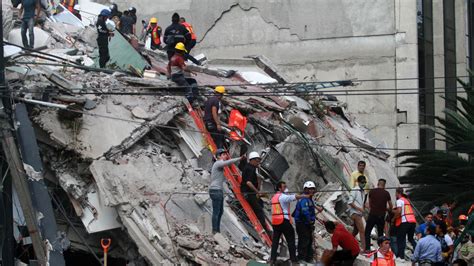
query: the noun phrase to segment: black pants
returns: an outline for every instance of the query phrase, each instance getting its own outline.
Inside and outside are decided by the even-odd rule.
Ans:
[[[303,260],[309,262],[313,260],[314,253],[313,248],[313,232],[314,230],[312,225],[298,222],[296,224],[296,230],[298,237],[298,243],[297,247],[298,253],[298,258],[299,260]]]
[[[105,68],[106,64],[110,59],[108,45],[108,38],[99,38],[97,39],[99,51],[99,64],[100,68]]]
[[[297,261],[296,254],[295,239],[295,235],[293,227],[290,222],[286,219],[284,219],[283,223],[279,225],[273,225],[272,247],[271,248],[271,259],[270,257],[271,262],[275,262],[277,257],[277,250],[279,246],[280,238],[283,233],[287,242],[291,261],[295,262]]]
[[[217,128],[217,127],[216,123],[212,122],[205,122],[206,128],[211,135],[212,138],[218,150],[219,149],[224,148],[224,139],[225,141],[224,132],[221,130],[220,132]]]
[[[190,52],[194,47],[196,44],[196,40],[191,40],[191,42],[190,40],[186,46],[186,48],[188,52],[189,54]]]
[[[185,92],[186,90],[186,97],[191,104],[192,104],[198,95],[198,89],[196,80],[195,80],[191,78],[185,78],[183,74],[174,74],[171,76],[171,80],[175,82],[178,86],[185,87],[186,87]]]
[[[405,251],[407,238],[409,239],[408,240],[412,245],[414,249],[416,245],[416,243],[413,238],[415,232],[416,224],[417,223],[408,223],[404,222],[406,223],[401,223],[397,228],[397,244],[398,252],[397,257],[400,258],[404,259],[405,257]]]
[[[352,266],[357,256],[353,256],[350,250],[339,250],[335,252],[331,260],[331,264],[329,265],[351,266]]]
[[[366,224],[365,231],[365,235],[366,245],[365,250],[370,250],[371,244],[371,240],[370,236],[371,232],[375,225],[377,228],[377,233],[378,237],[384,236],[383,235],[384,231],[385,219],[385,215],[380,215],[382,216],[371,214],[369,214]]]
[[[268,228],[266,226],[266,221],[264,212],[261,204],[260,201],[255,194],[247,194],[245,197],[247,201],[252,208],[259,221],[264,229],[268,232]]]

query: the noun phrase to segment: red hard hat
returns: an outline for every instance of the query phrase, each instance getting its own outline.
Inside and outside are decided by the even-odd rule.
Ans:
[[[461,215],[457,218],[460,220],[468,220],[468,217],[467,216],[462,214],[463,215]]]

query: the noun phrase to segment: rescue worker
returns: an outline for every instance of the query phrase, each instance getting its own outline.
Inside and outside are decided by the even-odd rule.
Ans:
[[[151,42],[150,47],[152,50],[161,49],[161,39],[162,31],[161,27],[157,25],[158,21],[156,17],[152,17],[150,20],[150,23],[147,29],[147,34],[151,34]]]
[[[416,219],[414,214],[413,207],[404,194],[403,188],[396,188],[396,209],[394,209],[396,231],[397,237],[397,257],[403,259],[405,258],[405,251],[407,238],[414,248],[416,247],[416,243],[413,238],[414,236],[416,225]]]
[[[380,236],[377,241],[379,248],[375,251],[370,254],[370,260],[371,266],[395,266],[395,257],[394,253],[390,250],[390,240],[389,238],[385,236]]]
[[[180,86],[186,88],[186,97],[192,105],[198,93],[197,83],[194,79],[190,78],[185,78],[184,72],[189,72],[186,67],[184,56],[186,52],[185,46],[182,42],[178,42],[175,47],[175,52],[168,64],[168,77]]]
[[[117,4],[113,3],[110,7],[110,9],[111,13],[110,18],[115,24],[117,29],[121,29],[120,20],[120,19],[122,16],[122,12],[119,11],[118,8]]]
[[[179,14],[175,13],[172,16],[172,24],[166,28],[163,39],[166,45],[167,54],[170,59],[174,52],[173,48],[178,42],[182,42],[187,47],[191,40],[191,35],[189,31],[180,23],[180,18]],[[184,55],[184,59],[192,61],[195,65],[200,65],[200,62],[190,55],[188,50]]]
[[[218,149],[224,148],[224,140],[225,142],[224,134],[219,117],[219,113],[221,104],[221,100],[225,92],[225,87],[221,86],[217,86],[214,90],[214,95],[207,100],[204,105],[204,118],[203,118],[206,128],[211,135],[212,139],[213,139],[215,144]]]
[[[308,195],[308,197],[305,197],[299,200],[294,211],[293,216],[295,220],[296,230],[298,237],[298,259],[309,263],[312,262],[314,256],[313,243],[313,235],[315,227],[316,215],[315,208],[322,212],[322,208],[316,207],[312,199],[316,190],[315,182],[310,181],[306,181],[303,186],[304,195]]]
[[[100,68],[105,68],[106,64],[110,59],[108,46],[109,38],[114,35],[111,29],[110,31],[110,25],[108,28],[108,20],[111,16],[111,12],[107,9],[103,9],[100,13],[97,20],[96,25],[98,33],[97,41],[99,50],[99,64]]]
[[[191,39],[186,45],[186,47],[188,51],[189,54],[190,52],[196,44],[197,40],[197,38],[192,26],[192,25],[187,22],[186,21],[184,17],[181,17],[180,19],[180,23],[186,28],[191,35]]]
[[[78,10],[75,9],[75,5],[77,4],[77,0],[62,0],[61,3],[64,7],[72,13],[78,18],[81,20],[82,19],[80,14]]]
[[[133,19],[130,15],[129,11],[127,10],[125,11],[124,12],[122,17],[121,15],[120,21],[121,29],[120,27],[120,32],[125,35],[132,35],[133,33]]]
[[[40,14],[41,8],[39,0],[22,0],[22,4],[21,8],[19,12],[19,17],[21,17],[22,24],[21,25],[21,35],[23,47],[28,48],[34,48],[34,28],[36,20],[38,19]],[[28,32],[28,38],[27,35],[27,30]]]
[[[132,30],[132,34],[135,35],[136,35],[136,25],[137,21],[136,8],[134,7],[130,7],[129,9],[129,13],[132,19],[133,19]]]
[[[298,195],[292,194],[293,195],[287,194],[287,187],[285,182],[281,181],[277,183],[276,188],[277,193],[273,196],[271,200],[272,208],[272,220],[273,232],[271,252],[270,263],[273,264],[276,262],[277,255],[277,251],[279,246],[280,238],[283,233],[287,242],[289,251],[290,259],[293,262],[297,262],[295,242],[295,235],[294,230],[292,224],[290,212],[290,202],[305,198],[307,199],[312,196],[309,194]]]

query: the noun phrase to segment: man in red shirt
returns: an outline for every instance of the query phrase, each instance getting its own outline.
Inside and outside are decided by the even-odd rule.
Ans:
[[[185,78],[184,73],[185,71],[190,72],[186,68],[185,60],[184,56],[187,51],[184,44],[180,42],[175,45],[175,52],[169,61],[167,69],[168,71],[168,77],[173,81],[178,84],[178,86],[186,88],[186,97],[191,105],[198,94],[198,90],[196,80],[189,78]]]
[[[336,264],[337,265],[352,265],[356,258],[359,254],[360,250],[359,245],[357,241],[352,234],[347,231],[345,227],[341,224],[336,224],[331,221],[325,221],[324,224],[326,229],[332,236],[331,240],[333,248],[328,252],[332,253],[332,257],[329,264],[330,265]],[[343,250],[337,250],[339,245]]]

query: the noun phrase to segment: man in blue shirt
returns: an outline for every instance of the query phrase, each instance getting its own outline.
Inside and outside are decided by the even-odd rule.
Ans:
[[[34,30],[35,20],[39,17],[40,11],[40,4],[39,0],[22,0],[22,6],[20,10],[19,17],[22,17],[21,31],[22,43],[25,48],[34,48]],[[29,36],[29,41],[26,33],[28,30]]]
[[[321,207],[316,207],[312,199],[316,190],[315,184],[311,181],[306,181],[303,187],[304,195],[308,195],[308,198],[301,198],[298,202],[294,211],[293,216],[295,220],[296,226],[296,230],[298,237],[298,260],[302,260],[308,262],[312,262],[314,254],[313,245],[313,239],[314,225],[316,218],[315,208],[318,208],[319,211]]]
[[[419,240],[418,244],[417,244],[412,258],[413,266],[417,262],[421,262],[425,261],[426,262],[437,263],[442,262],[441,245],[439,241],[435,238],[436,231],[436,227],[430,224],[426,229],[426,236]]]
[[[435,225],[435,223],[433,221],[433,214],[430,212],[428,212],[423,215],[425,222],[425,223],[419,225],[417,229],[416,230],[416,235],[418,240],[426,236],[425,231],[428,225]]]

